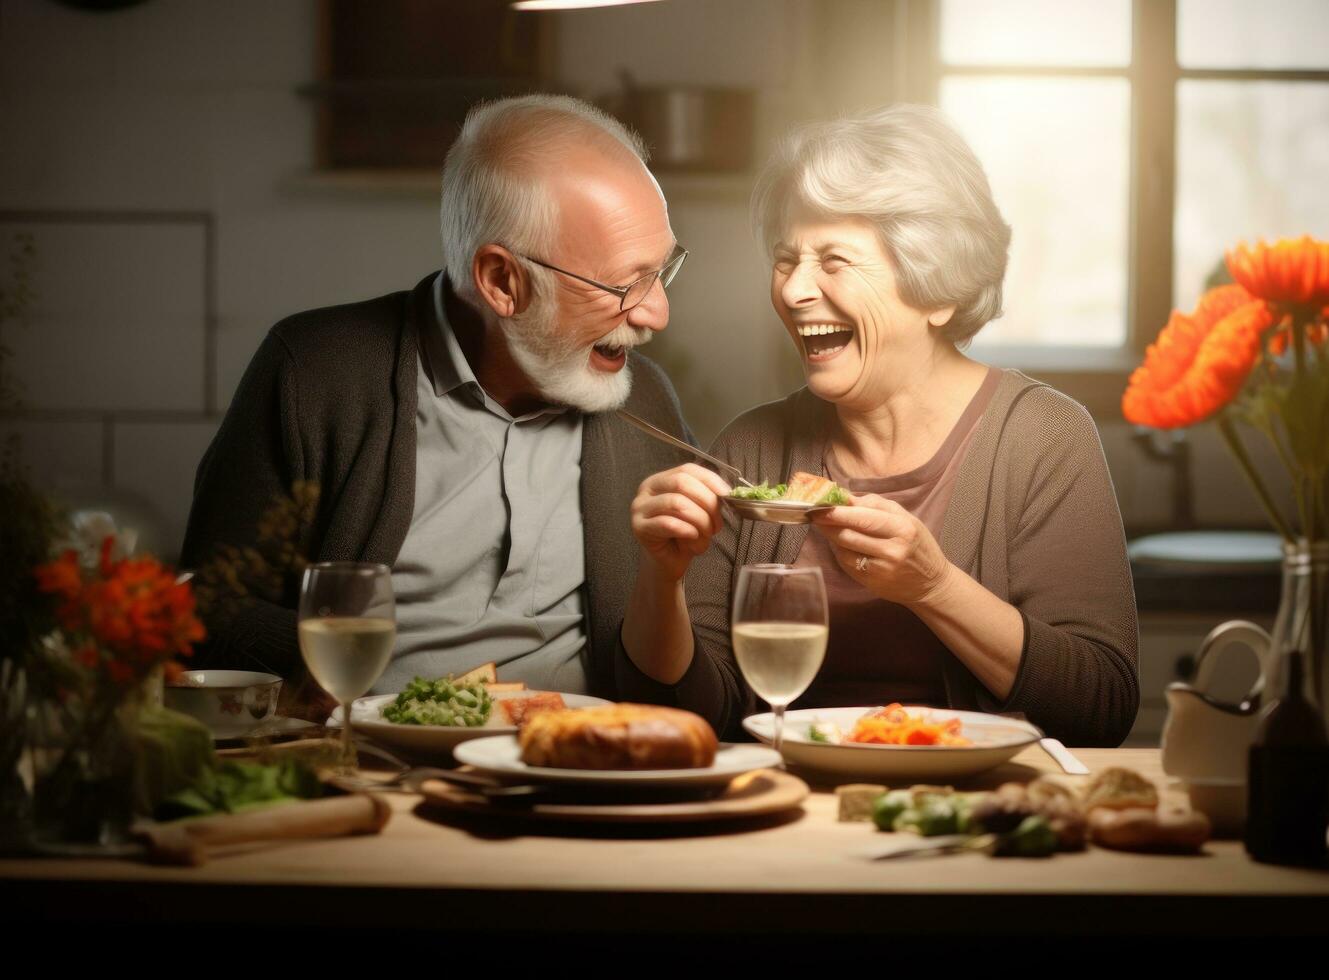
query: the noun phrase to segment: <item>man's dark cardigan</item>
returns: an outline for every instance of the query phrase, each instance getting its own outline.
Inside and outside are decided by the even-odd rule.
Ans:
[[[283,320],[271,330],[248,367],[217,434],[200,464],[182,558],[184,567],[198,568],[220,544],[251,545],[264,511],[298,481],[316,482],[322,492],[306,553],[311,561],[352,560],[394,564],[410,525],[415,487],[418,335],[437,328],[430,275],[411,290],[364,302],[306,312]],[[731,706],[743,702],[741,680],[732,662],[699,654],[678,684],[666,687],[647,678],[629,660],[619,639],[624,612],[636,575],[638,547],[630,528],[629,506],[638,486],[649,474],[678,465],[685,455],[641,435],[610,413],[585,417],[582,447],[581,503],[585,532],[585,600],[590,692],[606,697],[680,705],[703,714],[721,733],[737,725]],[[226,618],[209,617],[208,639],[195,657],[196,664],[250,668],[261,665],[289,676],[301,669],[296,630],[297,583],[291,582],[281,604],[254,599]],[[626,409],[689,442],[693,441],[668,378],[654,363],[634,352],[629,356],[634,385]]]

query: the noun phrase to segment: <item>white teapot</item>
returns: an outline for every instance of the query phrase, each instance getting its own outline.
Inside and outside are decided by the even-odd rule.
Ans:
[[[1165,772],[1184,781],[1245,783],[1249,747],[1255,735],[1262,694],[1273,665],[1273,644],[1270,635],[1256,624],[1241,619],[1220,624],[1207,635],[1196,655],[1193,683],[1171,683],[1166,692],[1169,709],[1162,736],[1162,766]],[[1260,675],[1241,703],[1221,701],[1207,692],[1220,652],[1231,645],[1249,646],[1259,661]]]

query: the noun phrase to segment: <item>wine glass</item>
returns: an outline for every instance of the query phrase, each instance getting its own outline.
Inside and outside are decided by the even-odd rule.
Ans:
[[[756,693],[771,704],[774,726],[773,748],[778,752],[782,749],[784,712],[787,705],[805,691],[822,665],[828,640],[828,609],[823,577],[819,568],[768,564],[744,565],[739,574],[731,623],[735,656],[745,679]]]
[[[311,563],[304,572],[298,615],[299,644],[306,666],[319,685],[342,705],[342,746],[337,775],[350,778],[356,771],[356,755],[352,739],[351,702],[365,694],[382,674],[391,656],[396,638],[395,605],[389,568],[381,564],[348,562]]]

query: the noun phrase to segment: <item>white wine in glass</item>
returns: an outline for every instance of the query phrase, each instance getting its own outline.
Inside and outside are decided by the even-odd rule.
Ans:
[[[352,739],[351,710],[353,700],[364,695],[381,675],[390,660],[396,637],[395,608],[389,569],[382,564],[337,562],[309,565],[302,584],[298,626],[300,647],[306,665],[316,682],[340,703],[342,710],[342,752],[338,771],[344,778],[354,775],[356,756]]]
[[[733,646],[739,667],[752,689],[771,705],[774,725],[773,748],[782,750],[784,708],[806,690],[823,664],[828,638],[828,612],[823,578],[819,568],[776,565],[750,565],[740,569],[732,619]]]

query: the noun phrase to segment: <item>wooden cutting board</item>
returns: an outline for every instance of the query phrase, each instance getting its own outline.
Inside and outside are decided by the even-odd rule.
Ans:
[[[722,794],[702,799],[662,802],[580,803],[569,799],[525,805],[515,805],[509,802],[495,803],[458,787],[438,781],[425,782],[421,789],[426,802],[449,810],[522,820],[630,824],[660,824],[742,820],[779,813],[799,807],[809,794],[809,786],[797,776],[774,770],[758,770],[735,778]]]

